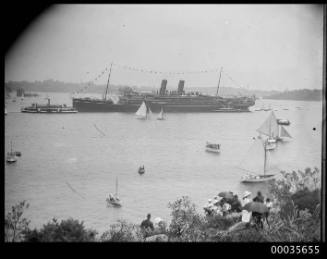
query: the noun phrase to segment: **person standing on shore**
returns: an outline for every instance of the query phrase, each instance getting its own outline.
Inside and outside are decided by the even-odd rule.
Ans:
[[[257,196],[252,200],[255,202],[259,202],[264,203],[264,197],[259,190],[257,193]]]
[[[143,220],[141,224],[141,229],[143,232],[144,238],[148,237],[149,235],[150,237],[151,232],[154,231],[154,226],[150,219],[151,219],[151,214],[149,214],[151,213],[147,214],[147,219]]]

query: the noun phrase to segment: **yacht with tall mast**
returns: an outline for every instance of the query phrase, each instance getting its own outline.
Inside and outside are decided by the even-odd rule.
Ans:
[[[121,207],[122,205],[120,200],[118,196],[118,178],[116,177],[115,193],[114,195],[110,194],[109,193],[109,198],[106,199],[108,207],[110,205],[111,205],[115,207]]]
[[[244,170],[248,172],[248,174],[242,177],[241,180],[242,183],[257,183],[270,181],[275,179],[275,174],[271,173],[266,173],[269,171],[267,167],[268,167],[267,162],[268,155],[269,153],[266,147],[268,144],[267,140],[263,140],[259,138],[255,140],[257,145],[261,147],[256,151],[260,154],[263,153],[263,168],[260,168],[260,164],[262,164],[258,161],[252,160],[253,161],[250,161],[255,163],[255,169],[251,168],[241,168]]]

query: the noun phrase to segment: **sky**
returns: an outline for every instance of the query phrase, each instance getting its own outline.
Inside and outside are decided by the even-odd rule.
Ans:
[[[145,5],[117,4],[109,5],[63,4],[50,7],[31,24],[11,47],[5,58],[5,81],[40,81],[50,79],[76,83],[91,81],[100,84],[106,84],[110,65],[113,62],[110,78],[110,84],[153,86],[159,87],[162,79],[168,79],[168,88],[177,88],[178,80],[185,79],[185,87],[217,86],[219,78],[219,71],[222,66],[221,86],[242,87],[248,89],[269,90],[322,89],[323,37],[323,8],[318,5],[267,5],[225,5],[211,4]],[[130,70],[131,67],[143,70],[143,72]],[[162,73],[150,73],[145,71],[158,71]],[[190,72],[208,71],[199,73]]]

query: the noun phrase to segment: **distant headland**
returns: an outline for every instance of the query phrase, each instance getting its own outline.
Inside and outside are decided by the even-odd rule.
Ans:
[[[26,92],[62,92],[73,93],[77,92],[92,93],[104,93],[106,85],[102,84],[97,84],[85,82],[79,83],[72,83],[49,79],[49,80],[30,82],[32,81],[13,81],[5,82],[5,92],[7,97],[9,93],[22,89]],[[219,95],[222,96],[242,96],[240,95],[250,96],[254,95],[258,97],[262,97],[264,99],[289,100],[297,100],[318,101],[322,101],[322,90],[318,89],[304,89],[288,91],[265,90],[249,89],[226,86],[222,86],[219,90]],[[157,91],[160,87],[152,86],[138,86],[116,85],[110,85],[110,91],[113,93],[118,93],[120,88],[126,87],[130,87],[137,91],[148,92]],[[201,93],[213,95],[217,92],[217,87],[186,87],[186,91],[200,91]],[[177,89],[177,85],[168,85],[168,88]]]
[[[285,100],[295,100],[314,101],[321,101],[322,99],[322,90],[316,89],[308,90],[310,89],[300,89],[298,90],[286,91],[274,94],[267,96],[264,97],[264,99],[268,99]]]

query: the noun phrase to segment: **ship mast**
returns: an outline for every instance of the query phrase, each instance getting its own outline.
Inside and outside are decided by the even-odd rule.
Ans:
[[[221,75],[223,67],[221,67],[220,71],[218,84],[217,89],[216,96],[218,96],[219,87],[220,85]]]
[[[266,172],[266,166],[267,152],[266,146],[267,144],[267,139],[264,144],[264,176]]]
[[[112,63],[111,64],[109,74],[107,84],[106,90],[104,98],[105,101],[107,97],[108,88],[109,86],[110,74],[111,76]]]
[[[115,195],[117,198],[118,190],[118,179],[116,176],[116,182]]]

